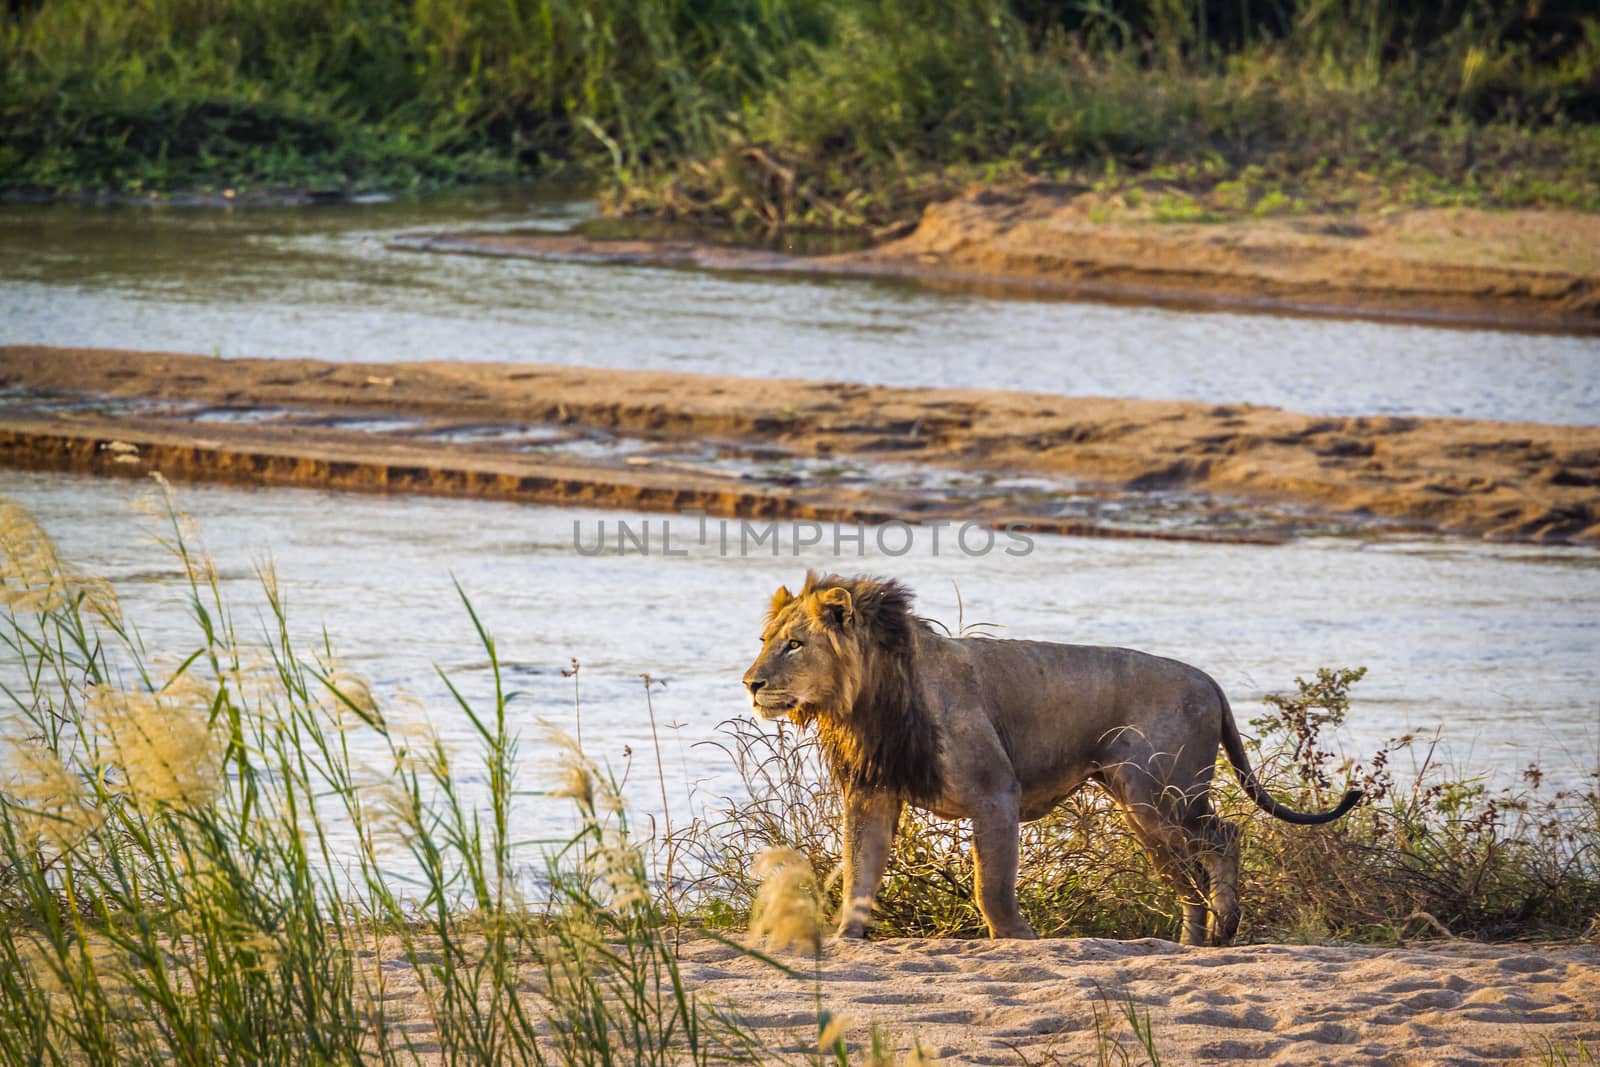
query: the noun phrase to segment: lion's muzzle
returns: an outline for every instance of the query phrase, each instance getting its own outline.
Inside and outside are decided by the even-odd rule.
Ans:
[[[753,699],[752,708],[759,718],[769,721],[785,721],[789,719],[796,706],[793,702],[776,703],[764,704]]]
[[[786,693],[772,691],[765,678],[748,673],[742,681],[749,692],[753,710],[759,718],[774,721],[786,719],[796,705],[796,701]]]
[[[797,706],[798,702],[787,694],[763,692],[752,692],[751,697],[752,708],[758,717],[771,721],[786,720]]]

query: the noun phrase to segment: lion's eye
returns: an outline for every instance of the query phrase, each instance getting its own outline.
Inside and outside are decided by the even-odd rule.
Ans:
[[[791,652],[797,650],[803,646],[803,644],[800,640],[790,639],[786,645],[786,650]]]

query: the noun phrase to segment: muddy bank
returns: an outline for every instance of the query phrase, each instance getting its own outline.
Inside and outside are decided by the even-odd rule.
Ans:
[[[1052,512],[1048,487],[1030,513],[1015,494],[976,492],[941,510],[927,510],[917,494],[897,498],[874,484],[746,484],[689,464],[540,457],[442,440],[391,439],[341,428],[259,424],[229,413],[265,406],[451,420],[462,423],[598,430],[658,442],[723,441],[776,451],[774,455],[884,462],[943,470],[982,469],[1068,480],[1093,492],[1210,494],[1263,507],[1299,507],[1493,539],[1600,543],[1600,428],[1393,417],[1317,418],[1266,407],[1063,397],[975,390],[898,389],[833,382],[785,381],[512,364],[339,364],[300,360],[228,360],[186,355],[15,346],[0,349],[0,384],[11,391],[0,425],[9,430],[0,463],[135,471],[135,465],[103,452],[111,437],[173,450],[164,461],[202,476],[204,467],[233,465],[239,479],[386,489],[419,489],[435,477],[404,473],[442,467],[471,473],[455,491],[559,503],[604,503],[649,509],[711,508],[713,513],[877,520],[887,516],[968,517],[994,524],[1032,516],[1038,529],[1093,533],[1094,523]],[[124,408],[90,411],[26,409],[30,393],[106,396]],[[226,416],[208,423],[140,409],[134,400],[217,405]],[[183,450],[258,458],[179,461]],[[394,471],[379,479],[366,462]]]
[[[911,232],[872,249],[812,257],[678,239],[603,240],[572,233],[436,234],[394,241],[407,249],[596,262],[660,264],[704,269],[889,276],[985,292],[1041,295],[1116,303],[1361,318],[1448,326],[1600,334],[1600,217],[1572,212],[1530,211],[1494,213],[1470,209],[1422,209],[1383,215],[1322,215],[1206,222],[1159,222],[1149,206],[1135,208],[1100,194],[1066,192],[1044,185],[1013,190],[975,189],[967,197],[930,206]]]

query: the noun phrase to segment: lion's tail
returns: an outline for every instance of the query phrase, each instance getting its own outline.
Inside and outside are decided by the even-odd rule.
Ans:
[[[1246,792],[1260,808],[1278,819],[1294,824],[1309,825],[1328,823],[1342,816],[1361,800],[1363,793],[1355,789],[1348,790],[1335,808],[1324,812],[1303,813],[1285,806],[1267,792],[1258,781],[1251,766],[1229,702],[1218,684],[1212,678],[1211,683],[1221,703],[1222,713],[1222,745]]]

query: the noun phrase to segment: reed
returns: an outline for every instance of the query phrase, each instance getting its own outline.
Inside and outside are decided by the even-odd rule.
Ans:
[[[363,681],[340,664],[327,641],[307,654],[293,642],[285,598],[270,568],[259,573],[269,608],[265,633],[248,641],[237,632],[214,567],[169,496],[159,507],[191,617],[193,645],[175,655],[148,653],[109,587],[64,565],[47,536],[20,506],[0,503],[0,601],[4,601],[5,767],[0,782],[0,1062],[22,1064],[397,1064],[425,1060],[449,1064],[703,1064],[771,1061],[742,1025],[685,984],[664,914],[615,782],[586,759],[576,742],[557,736],[563,796],[573,805],[579,829],[535,867],[511,828],[519,748],[494,642],[463,593],[462,602],[489,662],[489,696],[475,703],[446,677],[456,712],[471,726],[473,751],[460,758],[428,727],[390,719]],[[378,742],[379,766],[357,757],[357,734]],[[484,787],[468,797],[461,759]]]
[[[677,960],[681,938],[747,930],[792,962],[740,947],[782,975],[804,981],[837,905],[838,805],[808,738],[734,722],[720,736],[745,788],[647,835],[635,832],[616,781],[559,732],[540,742],[561,759],[554,794],[570,804],[577,830],[543,852],[514,834],[521,747],[495,641],[464,594],[461,599],[489,667],[480,698],[444,678],[455,716],[471,730],[464,752],[412,717],[394,716],[324,638],[308,652],[293,638],[286,595],[269,567],[258,572],[268,608],[260,634],[242,637],[197,532],[164,494],[155,506],[192,625],[188,647],[148,650],[109,585],[69,565],[24,509],[0,500],[0,679],[6,704],[0,776],[0,1063],[57,1064],[499,1064],[926,1063],[925,1053],[875,1028],[863,1036],[827,1010],[827,990],[815,968],[817,1053],[799,1057],[761,1046],[749,1028],[686,980]],[[1403,737],[1359,764],[1335,756],[1322,738],[1348,711],[1359,671],[1322,671],[1273,701],[1255,722],[1257,762],[1270,788],[1301,806],[1320,806],[1333,785],[1354,776],[1372,800],[1334,828],[1293,829],[1259,817],[1230,784],[1221,806],[1245,822],[1246,939],[1593,936],[1600,919],[1600,793],[1546,790],[1533,768],[1519,790],[1497,790],[1432,765],[1427,742]],[[1021,894],[1030,922],[1046,934],[1176,935],[1175,901],[1103,801],[1087,793],[1025,832]],[[965,831],[913,813],[904,819],[881,902],[882,934],[978,936]],[[1096,1014],[1099,1062],[1160,1062],[1150,1018],[1113,991]],[[1590,1062],[1592,1050],[1550,1047],[1545,1062]],[[1414,782],[1390,769],[1408,753],[1419,760]],[[651,877],[663,855],[673,868],[666,882]]]

